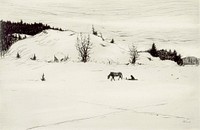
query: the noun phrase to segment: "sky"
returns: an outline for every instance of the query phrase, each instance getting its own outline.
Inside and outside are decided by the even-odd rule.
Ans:
[[[13,19],[23,17],[26,13],[29,14],[25,17],[30,17],[35,18],[35,15],[39,17],[43,17],[45,15],[55,19],[60,17],[60,19],[64,17],[74,19],[82,19],[87,22],[91,20],[92,21],[101,23],[102,22],[113,23],[113,21],[116,23],[129,23],[133,22],[138,23],[144,23],[144,25],[147,23],[154,23],[155,26],[159,24],[166,25],[171,24],[171,27],[174,23],[176,26],[181,24],[186,25],[197,25],[199,22],[199,10],[198,12],[199,7],[198,0],[55,0],[28,0],[24,1],[18,0],[1,0],[0,16],[5,17],[5,19]]]

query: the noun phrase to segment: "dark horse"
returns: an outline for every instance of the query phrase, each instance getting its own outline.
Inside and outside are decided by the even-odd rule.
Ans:
[[[118,80],[123,78],[123,76],[121,72],[110,72],[109,76],[108,74],[108,80],[111,76],[111,81],[114,80],[116,79],[113,77],[119,77],[119,79]]]

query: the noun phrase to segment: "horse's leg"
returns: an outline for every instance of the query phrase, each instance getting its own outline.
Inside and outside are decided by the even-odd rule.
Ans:
[[[121,73],[120,77],[122,81],[123,78],[123,75]]]
[[[114,75],[113,77],[112,75],[112,79],[115,81]]]
[[[112,82],[113,78],[112,75],[110,79]]]
[[[118,80],[121,79],[122,81],[122,76],[120,74]]]

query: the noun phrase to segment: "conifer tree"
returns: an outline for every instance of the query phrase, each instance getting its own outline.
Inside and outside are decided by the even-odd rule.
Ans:
[[[41,81],[45,81],[46,80],[44,76],[44,72],[41,79]]]
[[[19,54],[18,52],[16,58],[21,58],[21,56]]]
[[[152,47],[149,51],[150,54],[155,57],[158,57],[158,51],[157,51],[155,43],[154,44],[153,42]]]
[[[110,43],[114,43],[114,39],[113,38],[110,42]]]

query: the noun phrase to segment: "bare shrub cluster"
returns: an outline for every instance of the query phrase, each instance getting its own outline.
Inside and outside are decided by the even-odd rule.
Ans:
[[[77,37],[76,49],[77,49],[79,56],[79,60],[80,58],[81,62],[85,62],[84,63],[89,61],[90,60],[90,56],[92,48],[92,44],[93,45],[90,40],[90,35],[83,35],[81,32]]]

